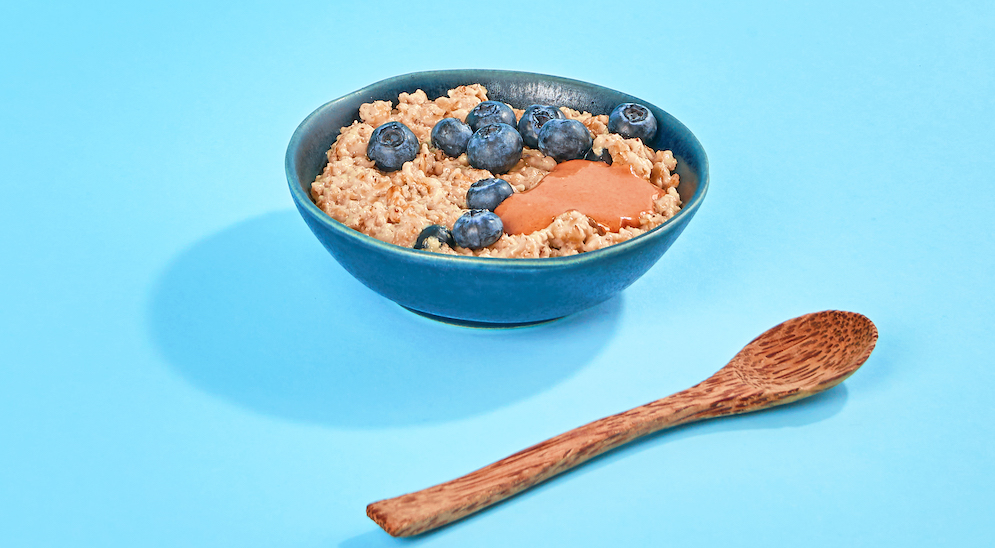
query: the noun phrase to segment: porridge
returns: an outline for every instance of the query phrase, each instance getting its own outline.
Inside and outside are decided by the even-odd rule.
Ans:
[[[641,129],[608,131],[617,119],[560,107],[551,121],[537,122],[539,148],[535,148],[536,132],[521,131],[532,110],[511,109],[520,131],[509,131],[508,112],[501,109],[491,112],[485,87],[477,84],[455,87],[445,96],[430,100],[422,90],[400,94],[396,106],[385,100],[361,105],[360,119],[343,129],[327,154],[329,162],[311,186],[311,200],[328,215],[347,226],[385,242],[442,253],[488,257],[533,258],[565,256],[595,250],[633,238],[662,224],[681,209],[675,159],[671,151],[650,149],[637,135]],[[531,209],[543,181],[571,182],[564,172],[597,170],[596,179],[610,171],[620,185],[601,192],[615,194],[619,188],[640,196],[638,205],[631,205],[616,223],[572,202],[558,209],[545,200],[542,222],[502,224],[500,220],[513,207]],[[478,189],[485,202],[503,202],[468,212],[468,194]],[[462,152],[450,146],[455,134],[457,141],[472,133]],[[549,136],[562,125],[568,137]],[[504,150],[517,141],[517,151],[508,157]],[[373,142],[390,145],[385,153],[375,148]],[[492,232],[494,237],[478,243],[477,237]],[[591,189],[576,190],[578,197]],[[604,202],[596,196],[587,202]]]

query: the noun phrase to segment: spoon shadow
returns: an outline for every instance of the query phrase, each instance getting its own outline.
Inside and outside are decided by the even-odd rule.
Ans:
[[[703,435],[709,435],[723,432],[805,427],[828,419],[840,412],[848,399],[848,391],[844,383],[800,401],[746,414],[724,417],[720,419],[689,423],[654,433],[598,456],[579,466],[469,516],[441,527],[413,537],[392,537],[371,523],[372,530],[341,542],[338,548],[374,548],[413,545],[427,540],[462,523],[476,519],[489,513],[513,500],[535,496],[571,478],[590,473],[617,460],[657,447],[662,443],[668,443]]]
[[[263,215],[234,225],[200,241],[178,255],[164,271],[150,293],[147,317],[149,334],[175,372],[200,389],[254,411],[284,419],[349,428],[376,428],[450,421],[494,410],[544,391],[575,374],[597,356],[614,331],[624,303],[621,297],[562,320],[527,328],[492,330],[462,328],[427,320],[379,296],[352,278],[323,250],[294,211]]]

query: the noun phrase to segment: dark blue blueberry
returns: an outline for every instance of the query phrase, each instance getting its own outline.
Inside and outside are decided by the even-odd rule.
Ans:
[[[458,246],[471,249],[479,249],[489,246],[498,241],[503,233],[503,224],[500,218],[493,212],[482,209],[473,209],[462,215],[454,224],[452,232],[455,241]]]
[[[466,146],[469,139],[473,132],[468,125],[455,118],[444,118],[437,123],[433,128],[431,134],[431,141],[432,145],[444,151],[447,156],[454,157],[458,157],[466,151]]]
[[[538,147],[538,133],[541,127],[548,121],[554,119],[562,119],[566,117],[559,108],[545,105],[530,105],[524,112],[518,123],[518,129],[523,138],[524,145],[534,149]]]
[[[593,143],[593,139],[588,129],[581,122],[571,119],[553,119],[543,125],[538,134],[538,147],[544,154],[553,158],[558,162],[585,158]]]
[[[608,132],[616,133],[627,139],[632,138],[640,138],[645,145],[655,136],[658,127],[656,118],[648,108],[642,105],[634,103],[624,103],[617,106],[609,116]]]
[[[436,238],[440,243],[445,244],[452,248],[456,247],[451,231],[446,227],[442,225],[430,225],[420,232],[413,246],[416,249],[426,249],[427,238]]]
[[[476,106],[466,115],[466,122],[474,132],[487,125],[498,123],[504,123],[512,126],[516,126],[516,117],[514,112],[507,104],[497,101],[483,101]]]
[[[419,150],[419,144],[417,138],[409,128],[400,122],[389,122],[380,126],[373,131],[367,149],[367,155],[381,171],[395,171],[401,168],[405,162],[411,161],[416,157]]]
[[[603,148],[601,154],[595,154],[592,148],[587,154],[584,159],[591,161],[596,161],[603,162],[609,165],[612,165],[613,159],[608,150]]]
[[[485,126],[476,131],[469,140],[467,146],[467,160],[472,167],[489,171],[493,174],[500,174],[508,172],[521,158],[523,147],[522,137],[514,127],[503,123],[498,123]]]
[[[473,183],[467,192],[466,199],[467,209],[484,209],[492,211],[508,197],[514,194],[514,190],[508,182],[499,178],[486,178]]]
[[[450,247],[456,247],[456,240],[453,240],[453,233],[447,228],[441,225],[428,225],[420,232],[415,240],[414,249],[425,249],[426,240],[433,237],[441,243],[448,245]]]

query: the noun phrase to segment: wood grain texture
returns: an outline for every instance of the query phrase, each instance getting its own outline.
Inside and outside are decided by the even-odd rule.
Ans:
[[[840,311],[825,311],[795,318],[772,328],[748,344],[724,367],[708,379],[688,389],[633,409],[592,422],[542,442],[459,478],[423,490],[369,504],[366,514],[392,536],[416,535],[452,522],[500,501],[599,455],[645,435],[678,425],[720,416],[744,413],[796,401],[839,384],[867,360],[877,341],[877,331],[873,323],[863,315]]]

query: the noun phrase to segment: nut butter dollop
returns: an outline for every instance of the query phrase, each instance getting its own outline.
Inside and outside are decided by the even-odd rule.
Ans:
[[[570,160],[559,164],[531,190],[508,197],[495,209],[495,213],[501,218],[506,234],[527,234],[545,228],[559,215],[570,210],[576,210],[590,217],[605,231],[618,232],[621,227],[638,227],[641,214],[654,211],[654,200],[662,195],[664,191],[632,173],[630,166],[616,163],[610,166],[604,163],[585,160]]]

